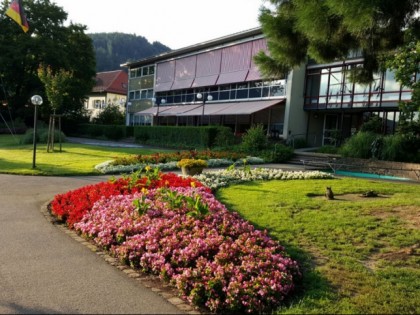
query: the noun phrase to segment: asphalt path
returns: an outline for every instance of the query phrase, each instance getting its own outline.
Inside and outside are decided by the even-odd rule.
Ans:
[[[70,177],[49,177],[6,175],[0,175],[0,314],[75,314],[79,313],[88,314],[169,314],[182,313],[178,307],[137,280],[129,277],[125,273],[108,263],[104,259],[48,221],[40,210],[42,206],[52,200],[54,195],[87,185],[107,180],[110,176]]]

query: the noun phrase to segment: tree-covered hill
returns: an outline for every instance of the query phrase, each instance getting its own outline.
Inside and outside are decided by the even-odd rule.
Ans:
[[[138,60],[162,53],[170,50],[170,48],[158,42],[151,43],[144,37],[133,34],[117,33],[91,33],[93,34],[88,34],[92,39],[96,54],[96,71],[99,72],[115,70],[120,68],[120,64],[130,61]]]

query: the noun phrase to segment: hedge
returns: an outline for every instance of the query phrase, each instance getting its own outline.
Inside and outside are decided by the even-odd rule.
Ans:
[[[79,136],[95,138],[103,138],[111,140],[119,140],[127,137],[127,126],[123,125],[109,125],[87,124],[79,124],[77,132]]]
[[[217,143],[216,139],[219,134],[225,134],[227,131],[231,133],[230,128],[221,126],[206,126],[202,127],[182,126],[136,126],[134,129],[134,135],[135,141],[140,143],[161,146],[182,148],[186,149],[201,148],[210,148],[216,146],[221,146],[225,144]]]

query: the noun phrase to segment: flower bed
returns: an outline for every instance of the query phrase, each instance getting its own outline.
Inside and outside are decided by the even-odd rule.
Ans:
[[[128,177],[88,186],[56,196],[51,204],[52,213],[67,223],[69,227],[74,229],[124,262],[144,271],[156,274],[176,287],[184,298],[194,304],[207,307],[211,312],[227,312],[240,313],[267,312],[280,305],[281,301],[293,291],[295,281],[300,275],[297,263],[288,257],[281,245],[269,237],[265,231],[260,231],[234,213],[230,212],[214,196],[209,188],[205,186],[197,179],[208,174],[193,177],[181,177],[171,173],[165,174],[147,168],[145,174],[136,173]],[[223,177],[226,185],[238,181],[262,179],[322,178],[321,172],[281,172],[274,170],[259,169],[250,171],[245,168],[241,170],[231,170],[227,173],[215,172],[202,180],[207,183]]]
[[[157,168],[163,171],[168,171],[177,169],[177,161],[164,162],[160,163],[151,163],[147,162],[132,164],[117,164],[115,160],[113,161],[107,161],[99,164],[95,166],[95,169],[104,174],[118,174],[134,172],[141,170],[147,167]],[[229,159],[223,158],[211,158],[206,160],[208,167],[224,167],[233,165],[256,164],[261,164],[265,163],[263,159],[256,157],[246,157],[236,160]]]

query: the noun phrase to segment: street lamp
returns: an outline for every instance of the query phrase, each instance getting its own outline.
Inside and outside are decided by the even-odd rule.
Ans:
[[[32,167],[33,169],[36,168],[36,140],[37,120],[37,107],[43,103],[43,101],[42,97],[38,95],[35,95],[31,97],[31,101],[34,106],[34,123],[33,142],[33,162]]]
[[[204,115],[205,105],[206,101],[211,101],[213,100],[213,96],[209,94],[208,93],[206,98],[205,96],[206,96],[205,92],[204,95],[202,93],[198,93],[196,96],[199,100],[203,99],[202,112],[201,121],[201,125],[203,125]]]
[[[159,125],[159,112],[160,104],[164,104],[166,103],[166,99],[162,98],[158,99],[160,98],[152,98],[152,101],[157,105],[157,109],[156,118],[157,125]]]

